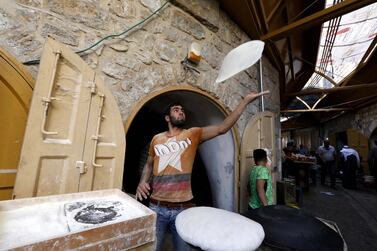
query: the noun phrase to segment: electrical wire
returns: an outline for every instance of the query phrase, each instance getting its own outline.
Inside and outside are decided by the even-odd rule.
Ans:
[[[167,0],[163,5],[153,12],[146,18],[142,20],[136,24],[127,29],[120,33],[116,34],[112,34],[104,37],[95,43],[88,47],[79,51],[78,51],[74,53],[80,54],[89,50],[97,46],[97,45],[110,38],[115,38],[123,35],[130,31],[136,27],[144,23],[148,20],[155,15],[170,2]],[[33,60],[24,62],[23,64],[26,65],[35,65],[40,63],[40,59],[36,59],[38,60]]]

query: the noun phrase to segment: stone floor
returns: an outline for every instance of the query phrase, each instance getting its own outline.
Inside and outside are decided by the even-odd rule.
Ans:
[[[313,215],[336,222],[347,244],[349,251],[377,251],[377,193],[375,189],[364,188],[362,184],[358,184],[358,190],[352,190],[344,189],[338,180],[336,190],[333,189],[328,186],[319,185],[310,187],[309,191],[304,193],[303,205],[301,209]],[[172,245],[169,234],[164,246],[164,250],[173,250]],[[191,251],[198,251],[199,249],[192,248]],[[263,248],[259,250],[265,250]]]
[[[353,251],[351,250],[373,251],[377,250],[377,194],[375,189],[368,189],[358,184],[358,190],[352,190],[344,189],[338,182],[335,190],[327,186],[318,185],[314,187],[312,185],[309,191],[304,194],[304,202],[302,208],[305,211],[315,215],[316,216],[336,222],[348,246],[348,250]],[[332,194],[327,194],[324,192],[329,192]]]

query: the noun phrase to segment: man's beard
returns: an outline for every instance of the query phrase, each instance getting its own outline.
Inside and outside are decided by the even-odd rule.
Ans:
[[[187,121],[183,118],[184,119],[177,119],[171,116],[169,116],[170,118],[170,122],[172,126],[179,128],[183,128],[186,122]]]

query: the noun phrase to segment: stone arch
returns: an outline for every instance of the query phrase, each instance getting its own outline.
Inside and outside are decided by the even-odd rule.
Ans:
[[[161,109],[169,103],[169,100],[178,98],[186,108],[189,119],[189,127],[194,126],[205,126],[214,123],[218,123],[226,117],[227,112],[223,105],[207,93],[191,86],[175,86],[166,88],[148,95],[137,104],[128,117],[124,125],[127,136],[127,143],[125,167],[124,185],[127,192],[133,192],[137,185],[140,172],[140,168],[138,171],[132,170],[136,164],[136,160],[131,160],[137,153],[130,154],[131,148],[137,139],[145,143],[148,139],[143,137],[142,133],[140,128],[145,125],[146,134],[155,134],[166,129],[162,127],[164,123]],[[238,199],[238,190],[236,186],[238,182],[238,142],[236,128],[232,131],[202,144],[198,149],[198,153],[206,170],[212,192],[212,205],[220,208],[235,211]],[[146,128],[152,128],[157,125],[156,131]],[[127,187],[131,183],[133,183],[133,188]],[[137,146],[139,150],[143,146]],[[148,119],[146,116],[154,117]],[[148,148],[144,146],[144,151]]]

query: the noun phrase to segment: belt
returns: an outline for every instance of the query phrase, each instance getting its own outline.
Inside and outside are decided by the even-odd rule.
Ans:
[[[161,201],[150,198],[150,202],[158,206],[169,208],[189,208],[197,206],[192,202],[192,200],[184,202],[175,202]]]

